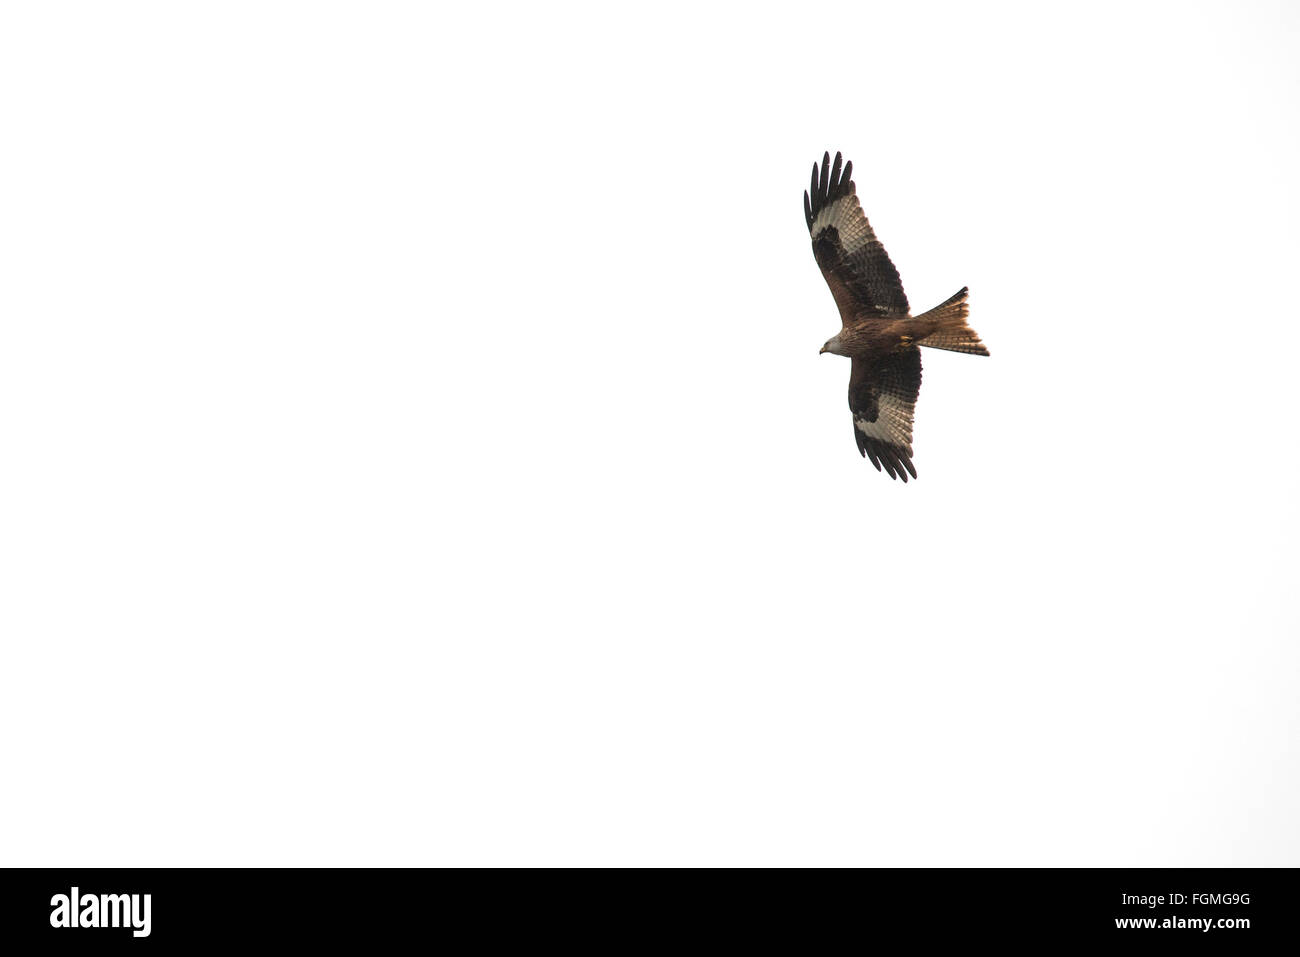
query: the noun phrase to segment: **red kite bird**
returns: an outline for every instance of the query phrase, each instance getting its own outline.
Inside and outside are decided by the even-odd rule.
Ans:
[[[851,177],[852,163],[841,165],[842,155],[837,153],[832,166],[827,152],[820,167],[813,165],[810,192],[804,192],[804,207],[814,255],[839,309],[843,328],[820,350],[852,358],[848,398],[859,452],[894,478],[916,478],[911,441],[915,403],[921,383],[920,346],[985,356],[990,354],[968,322],[967,287],[922,315],[913,318],[897,271],[864,215]]]

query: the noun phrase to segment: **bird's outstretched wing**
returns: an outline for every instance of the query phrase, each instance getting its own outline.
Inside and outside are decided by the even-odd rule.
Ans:
[[[841,166],[842,155],[837,152],[833,166],[827,152],[820,167],[813,165],[810,190],[804,197],[805,214],[816,260],[830,288],[845,323],[855,318],[908,315],[909,306],[898,272],[871,227],[861,207],[852,178],[852,162]]]
[[[861,454],[869,458],[878,470],[884,469],[892,477],[908,481],[908,474],[915,478],[917,474],[913,465],[911,441],[915,405],[921,382],[921,360],[919,348],[913,345],[875,360],[853,358],[848,398],[853,420],[855,438]]]

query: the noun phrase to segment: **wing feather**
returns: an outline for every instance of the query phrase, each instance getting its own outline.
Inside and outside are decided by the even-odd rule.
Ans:
[[[861,454],[869,459],[876,468],[904,481],[917,476],[912,460],[911,444],[915,405],[921,382],[921,359],[919,347],[912,346],[876,359],[853,358],[848,398],[853,418],[855,439]]]
[[[908,315],[909,306],[898,272],[871,227],[857,199],[851,161],[841,167],[842,155],[837,152],[833,164],[827,152],[820,166],[814,162],[809,192],[805,194],[804,208],[815,257],[832,292],[844,322],[865,317]]]

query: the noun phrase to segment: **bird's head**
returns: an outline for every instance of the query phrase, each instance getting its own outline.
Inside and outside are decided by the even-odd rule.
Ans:
[[[840,354],[842,355],[840,337],[837,335],[825,343],[821,348],[819,354],[827,353]]]

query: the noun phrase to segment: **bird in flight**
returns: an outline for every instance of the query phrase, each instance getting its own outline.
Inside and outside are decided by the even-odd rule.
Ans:
[[[915,405],[921,382],[920,346],[986,356],[990,354],[968,322],[967,287],[926,313],[913,317],[898,273],[863,212],[852,177],[852,163],[843,164],[840,152],[832,162],[827,151],[820,166],[813,164],[810,190],[804,194],[804,208],[815,257],[841,314],[842,328],[820,350],[852,358],[848,397],[859,452],[894,478],[916,477],[911,441]]]

